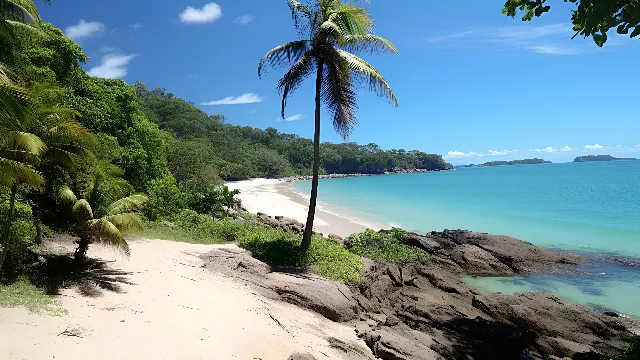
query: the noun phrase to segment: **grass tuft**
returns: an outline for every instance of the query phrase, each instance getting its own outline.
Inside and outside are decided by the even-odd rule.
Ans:
[[[44,313],[51,316],[60,316],[65,315],[69,312],[60,306],[59,302],[52,297],[46,294],[31,283],[27,277],[19,277],[14,283],[7,285],[0,285],[0,307],[25,307],[30,311],[36,313]]]
[[[298,235],[278,230],[263,228],[256,228],[244,234],[239,241],[239,246],[250,251],[254,257],[270,265],[287,266],[304,268],[309,267],[313,268],[318,275],[347,284],[356,284],[360,279],[360,271],[364,265],[360,257],[347,251],[343,246],[331,240],[319,237],[313,237],[311,246],[307,252],[300,251],[298,247],[302,238]]]
[[[429,260],[429,254],[423,250],[407,244],[408,236],[405,230],[395,228],[389,233],[382,233],[369,229],[361,233],[351,235],[346,242],[350,252],[364,257],[392,262],[403,262],[419,260]]]

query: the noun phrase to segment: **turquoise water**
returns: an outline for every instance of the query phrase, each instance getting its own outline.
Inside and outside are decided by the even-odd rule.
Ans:
[[[380,176],[321,180],[319,188],[319,200],[339,212],[344,212],[367,221],[392,225],[419,232],[448,229],[464,229],[512,236],[545,247],[588,252],[597,258],[598,253],[640,258],[640,160],[603,162],[529,165],[471,168],[447,172]],[[606,268],[607,276],[562,277],[510,279],[493,278],[474,282],[479,286],[488,290],[505,292],[539,290],[552,291],[578,302],[622,311],[640,316],[640,304],[635,311],[625,297],[640,298],[640,269],[616,265]],[[296,191],[309,194],[310,182],[297,182]],[[587,291],[584,282],[593,284],[595,290]]]

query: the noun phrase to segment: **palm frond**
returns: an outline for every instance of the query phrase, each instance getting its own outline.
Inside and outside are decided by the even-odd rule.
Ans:
[[[6,134],[6,138],[0,143],[7,151],[21,153],[27,155],[39,156],[47,150],[47,146],[45,144],[39,137],[34,134],[20,131],[11,131]]]
[[[75,205],[76,201],[77,203],[77,198],[75,194],[67,185],[61,187],[58,191],[57,196],[57,201],[64,204]]]
[[[80,223],[88,221],[93,219],[93,210],[89,202],[85,199],[80,199],[74,204],[72,209],[72,213],[75,219]]]
[[[16,84],[15,76],[11,70],[5,65],[0,62],[0,130],[18,130],[22,128],[22,124],[26,121],[27,115],[26,109],[30,102],[31,98],[29,91]]]
[[[316,16],[312,10],[308,6],[297,0],[289,0],[288,3],[289,9],[290,9],[295,28],[302,34],[306,32],[313,32],[313,24],[315,20]]]
[[[91,241],[118,248],[119,249],[128,256],[130,255],[130,249],[122,234],[118,228],[106,218],[102,218],[95,220],[89,221],[86,228],[90,237]]]
[[[22,21],[27,21],[40,23],[42,20],[40,16],[37,8],[33,0],[6,0],[7,8],[2,10],[7,10],[13,13],[22,13]]]
[[[317,42],[323,42],[333,44],[341,44],[345,42],[345,37],[340,26],[334,21],[331,19],[337,15],[333,14],[329,19],[321,24],[318,29],[314,37]]]
[[[350,69],[358,75],[364,77],[364,81],[368,84],[369,88],[382,98],[387,98],[394,106],[398,107],[398,102],[392,90],[381,73],[371,65],[361,58],[344,50],[337,49],[338,54],[342,57]]]
[[[357,108],[357,96],[353,85],[349,67],[346,61],[335,49],[332,49],[325,54],[325,67],[321,90],[321,99],[332,115],[334,128],[342,137],[346,139],[357,122],[355,115]]]
[[[121,232],[125,232],[133,230],[136,230],[140,231],[144,229],[143,221],[140,215],[136,213],[121,213],[123,214],[112,215],[105,218],[110,222]]]
[[[139,211],[141,208],[149,199],[145,196],[140,194],[136,194],[116,201],[107,208],[107,215],[111,216],[125,213],[129,213],[135,211]]]
[[[309,41],[305,40],[300,40],[287,43],[279,46],[269,51],[260,61],[258,67],[258,76],[262,77],[263,66],[267,64],[273,67],[282,67],[297,62],[301,56],[309,50]]]
[[[370,14],[363,8],[359,6],[346,4],[342,4],[339,8],[334,11],[335,16],[333,21],[342,29],[344,35],[360,35],[364,36],[373,31],[375,23]]]
[[[381,37],[371,34],[367,34],[365,35],[348,35],[344,37],[344,41],[341,43],[341,47],[346,51],[351,52],[376,54],[383,53],[393,53],[397,55],[398,51],[394,44],[390,41]]]
[[[50,147],[46,152],[43,157],[43,159],[56,163],[60,163],[63,164],[69,168],[74,169],[79,161],[79,156],[69,151],[56,147]]]
[[[26,23],[19,21],[5,20],[6,25],[8,25],[11,32],[10,38],[11,34],[12,36],[15,29],[18,29],[26,31],[41,38],[45,38],[49,35],[33,23]]]
[[[278,88],[282,93],[282,105],[281,116],[285,118],[285,110],[288,97],[291,93],[297,89],[300,84],[304,81],[304,79],[314,71],[314,57],[312,52],[307,52],[297,61],[281,79],[278,84]]]
[[[39,189],[43,186],[45,181],[41,174],[29,165],[16,161],[0,157],[0,184],[10,187],[15,184],[26,184],[34,188]]]

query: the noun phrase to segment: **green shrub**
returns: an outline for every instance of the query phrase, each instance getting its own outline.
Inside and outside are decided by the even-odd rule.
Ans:
[[[369,258],[374,259],[384,260],[392,262],[403,262],[417,260],[426,260],[430,256],[423,250],[412,246],[407,243],[408,237],[407,233],[401,229],[394,228],[390,233],[382,233],[369,229],[361,233],[351,235],[348,239],[349,251],[355,254]]]
[[[339,244],[327,239],[318,237],[313,238],[311,246],[307,252],[302,252],[298,247],[301,240],[300,236],[280,230],[256,227],[240,235],[239,246],[250,251],[254,257],[270,265],[287,266],[303,268],[310,267],[318,274],[324,277],[349,284],[356,284],[360,278],[360,271],[363,266],[360,257],[350,253]]]
[[[0,245],[0,251],[7,251],[3,268],[2,275],[8,278],[14,278],[23,271],[23,266],[27,247],[32,244],[36,234],[36,230],[33,223],[31,207],[16,200],[14,207],[13,219],[7,244],[7,249],[3,249]],[[6,217],[8,213],[9,205],[9,201],[0,202],[0,234],[4,234],[4,230],[6,225]]]
[[[167,175],[162,178],[151,181],[148,188],[149,201],[145,208],[145,214],[149,219],[153,221],[166,218],[176,213],[186,206],[183,200],[183,196],[178,186],[174,177],[170,175]]]
[[[186,209],[171,218],[172,226],[170,227],[161,222],[152,223],[147,225],[144,236],[151,238],[178,241],[190,243],[207,244],[217,244],[238,241],[240,236],[253,227],[245,222],[239,222],[232,219],[214,220],[208,215],[199,214],[195,211]]]
[[[630,336],[628,340],[628,345],[625,349],[623,353],[611,359],[612,360],[636,360],[640,359],[640,335],[636,335],[634,336]]]

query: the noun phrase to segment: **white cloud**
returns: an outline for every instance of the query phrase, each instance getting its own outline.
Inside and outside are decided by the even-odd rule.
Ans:
[[[575,48],[568,47],[564,46],[546,45],[540,45],[536,46],[530,47],[530,49],[537,53],[543,54],[562,55],[570,55],[577,54],[579,51]]]
[[[115,47],[105,46],[101,46],[100,48],[100,52],[114,52],[118,49]]]
[[[585,145],[584,149],[585,148],[587,150],[601,150],[605,149],[605,147],[598,144],[594,144],[596,145]]]
[[[470,30],[468,31],[460,31],[442,35],[428,37],[424,40],[430,43],[436,43],[445,42],[453,40],[465,38],[471,36],[475,34],[475,31]]]
[[[255,17],[251,15],[245,15],[239,17],[234,20],[234,23],[242,25],[247,25],[251,23],[255,20]]]
[[[280,118],[276,119],[276,122],[280,122],[284,121],[288,122],[297,121],[302,119],[306,116],[303,114],[296,114],[283,118],[285,119]]]
[[[472,152],[467,153],[459,151],[451,151],[443,158],[465,158],[477,156],[484,156],[484,154],[480,154],[472,151]]]
[[[569,152],[577,150],[568,146],[565,146],[561,149],[559,149],[563,152]]]
[[[223,15],[221,6],[213,2],[212,2],[205,5],[199,9],[189,6],[179,15],[180,20],[184,23],[211,23],[215,21],[220,19]]]
[[[552,147],[544,147],[546,148],[538,149],[534,149],[533,151],[540,153],[551,153],[556,152],[559,150]]]
[[[589,48],[582,48],[578,39],[572,42],[571,38],[573,34],[570,23],[558,23],[540,26],[524,24],[516,26],[493,28],[477,28],[472,30],[452,32],[422,39],[421,43],[433,46],[445,46],[464,45],[475,48],[479,46],[489,49],[495,49],[514,48],[549,55],[572,55],[584,52]]]
[[[104,32],[105,28],[104,24],[100,22],[87,22],[83,19],[76,25],[70,26],[66,28],[64,32],[66,36],[74,40],[78,40],[83,38],[95,36],[99,35]]]
[[[130,26],[135,30],[136,30],[143,27],[144,26],[140,23],[137,23]]]
[[[201,103],[201,105],[230,105],[247,104],[263,102],[264,98],[252,93],[246,93],[236,97],[229,96],[231,97],[226,97],[222,99],[208,102]]]
[[[294,114],[296,115],[289,116],[284,119],[286,121],[296,121],[300,120],[304,118],[304,115],[302,114]]]
[[[497,151],[489,150],[488,154],[491,156],[500,156],[505,155],[512,154],[516,152],[516,150],[509,150]]]
[[[137,55],[109,54],[102,57],[101,64],[88,70],[88,75],[97,77],[115,79],[119,79],[127,75],[127,66]]]

